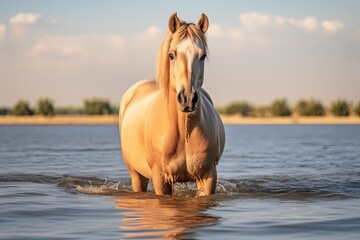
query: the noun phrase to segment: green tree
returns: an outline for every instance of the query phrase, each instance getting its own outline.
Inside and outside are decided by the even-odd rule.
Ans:
[[[290,116],[291,114],[292,113],[287,101],[285,98],[278,98],[273,101],[270,106],[270,111],[273,116]]]
[[[308,104],[307,100],[304,99],[300,99],[297,103],[295,107],[295,111],[301,116],[308,116]]]
[[[314,116],[324,116],[326,112],[324,106],[320,100],[311,99],[309,102],[309,115]]]
[[[254,115],[258,117],[267,117],[271,115],[270,112],[269,106],[265,105],[259,105],[261,106],[256,106],[255,110],[254,111]]]
[[[343,99],[337,99],[336,101],[332,102],[330,109],[331,113],[336,116],[349,116],[350,114],[350,104],[347,100]]]
[[[111,113],[114,114],[119,114],[119,106],[113,105],[111,105]]]
[[[85,114],[94,115],[99,115],[110,114],[112,113],[111,108],[111,106],[108,100],[94,97],[91,99],[85,99],[84,102],[84,110]]]
[[[46,116],[50,116],[54,115],[55,111],[54,110],[54,104],[52,100],[48,98],[40,98],[37,102],[37,113]]]
[[[55,110],[55,114],[58,115],[80,115],[84,114],[84,109],[83,107],[79,107],[70,106],[66,107],[56,107]]]
[[[354,109],[354,113],[359,116],[360,116],[360,101],[355,105]]]
[[[301,99],[296,105],[295,109],[297,113],[301,116],[321,116],[325,115],[325,109],[321,101],[313,99],[307,100]]]
[[[251,104],[245,101],[236,101],[238,102],[233,102],[220,109],[220,111],[219,112],[223,114],[239,114],[242,116],[250,116],[253,111],[253,108]]]
[[[30,108],[29,103],[25,100],[21,99],[17,101],[13,109],[13,114],[16,115],[33,115],[34,113],[34,111]]]
[[[10,109],[9,109],[5,107],[1,107],[0,110],[0,115],[7,115],[11,113]]]
[[[223,107],[219,106],[216,106],[215,108],[218,113],[220,114],[224,114],[223,111]]]

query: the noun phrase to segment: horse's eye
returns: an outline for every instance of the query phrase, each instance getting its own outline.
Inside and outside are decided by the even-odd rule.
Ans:
[[[173,53],[169,53],[169,58],[170,60],[174,60],[175,58],[174,54]]]
[[[206,53],[205,55],[204,53],[200,59],[201,61],[205,61],[206,57]]]

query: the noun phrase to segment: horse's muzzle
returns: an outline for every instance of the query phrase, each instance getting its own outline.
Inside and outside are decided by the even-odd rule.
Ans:
[[[179,92],[177,96],[177,100],[181,111],[187,113],[191,113],[195,111],[197,106],[198,101],[199,99],[198,94],[195,90],[194,92],[190,94],[186,94],[184,90],[183,90]]]

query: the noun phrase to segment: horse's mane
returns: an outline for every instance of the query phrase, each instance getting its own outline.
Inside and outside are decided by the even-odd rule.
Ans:
[[[168,97],[169,86],[170,82],[169,76],[170,62],[168,55],[170,49],[173,49],[180,43],[189,37],[192,41],[199,40],[204,47],[206,52],[208,51],[207,43],[205,34],[194,24],[192,23],[181,22],[181,26],[173,33],[169,31],[167,35],[163,41],[161,45],[158,53],[157,66],[157,85],[159,90],[164,93],[166,98]]]

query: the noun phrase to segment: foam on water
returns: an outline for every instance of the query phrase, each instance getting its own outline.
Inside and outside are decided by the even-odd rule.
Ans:
[[[277,198],[298,200],[316,198],[326,199],[355,198],[360,197],[360,186],[358,182],[348,182],[338,180],[329,181],[330,177],[326,176],[319,178],[319,176],[299,176],[295,177],[281,176],[258,176],[252,178],[230,179],[219,179],[217,186],[217,194],[226,195],[230,197],[253,198]],[[67,175],[61,176],[50,176],[34,174],[6,174],[0,175],[0,182],[30,182],[46,184],[54,184],[70,193],[76,193],[94,195],[101,195],[116,196],[133,192],[132,191],[130,179],[104,179],[95,177],[83,176],[71,176]],[[196,197],[196,187],[194,183],[177,183],[174,187],[174,197]],[[149,192],[153,192],[153,188],[150,182],[149,187]]]

